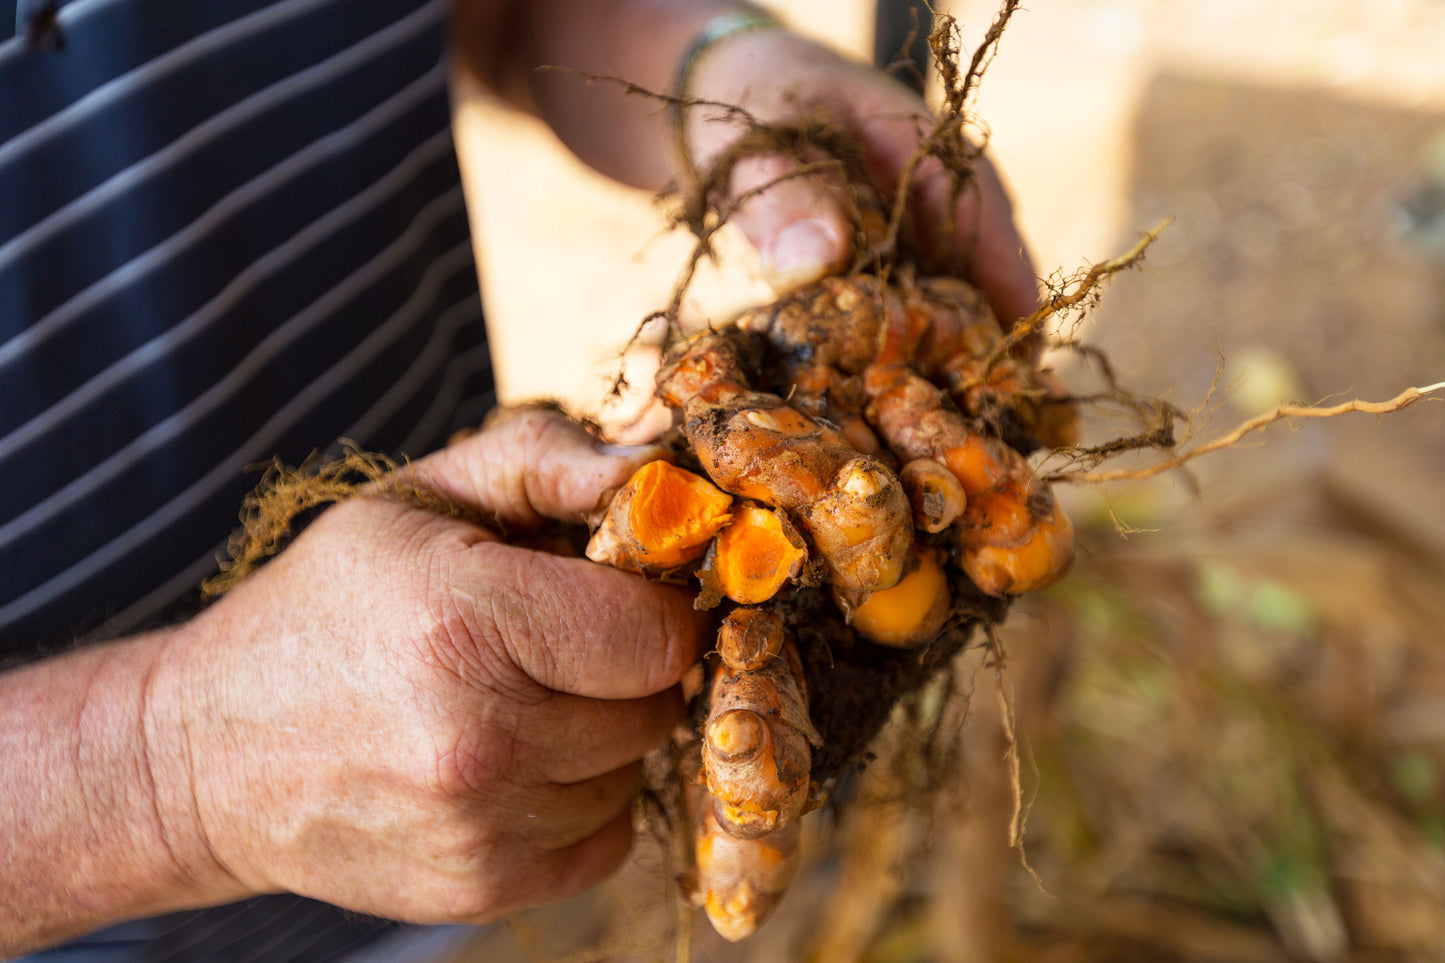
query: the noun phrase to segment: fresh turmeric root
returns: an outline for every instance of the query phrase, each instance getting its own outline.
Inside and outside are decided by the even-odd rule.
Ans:
[[[755,671],[764,667],[781,654],[785,640],[785,633],[781,620],[770,612],[755,608],[736,608],[724,619],[719,629],[716,650],[723,662],[736,671]]]
[[[1029,495],[1022,484],[994,489],[977,496],[970,503],[960,527],[960,566],[980,589],[991,595],[1016,595],[1046,587],[1061,579],[1073,562],[1073,528],[1071,522],[1046,488]]]
[[[700,796],[693,892],[722,936],[738,940],[758,927],[779,899],[797,857],[797,824],[804,811],[824,799],[833,779],[860,756],[897,698],[921,684],[966,641],[974,623],[1001,619],[1008,598],[1050,584],[1066,573],[1073,556],[1073,527],[1045,484],[1035,478],[1025,455],[1041,445],[1071,444],[1076,424],[1063,386],[1028,355],[1006,351],[1002,333],[976,292],[958,280],[934,279],[885,283],[875,276],[830,277],[744,316],[738,323],[674,345],[657,376],[657,396],[677,412],[677,458],[698,474],[662,462],[642,469],[612,503],[587,552],[594,559],[652,574],[695,574],[700,583],[699,607],[728,606],[695,713]]]
[[[879,644],[901,648],[910,648],[929,642],[938,634],[949,613],[951,598],[946,575],[933,550],[920,551],[915,568],[893,588],[876,593],[854,612],[852,624],[867,638]]]
[[[802,664],[795,647],[784,639],[776,658],[752,660],[756,669],[740,669],[727,660],[715,665],[711,682],[710,712],[702,730],[702,772],[719,824],[738,838],[758,838],[794,822],[807,803],[811,768],[811,745],[822,742],[810,719]],[[759,610],[753,618],[761,622],[776,621],[776,629],[766,626],[767,634],[782,633],[781,619]]]
[[[703,907],[715,930],[727,940],[736,942],[750,936],[778,904],[795,875],[799,861],[800,827],[797,823],[761,838],[742,838],[732,835],[719,824],[711,807],[702,807],[695,842],[695,877],[691,885],[693,902]]]
[[[909,504],[897,477],[877,458],[859,453],[840,431],[796,409],[777,395],[750,390],[747,380],[748,353],[763,346],[732,331],[705,335],[685,344],[658,374],[658,395],[681,412],[682,429],[692,452],[710,478],[723,490],[786,511],[809,537],[841,607],[847,612],[878,590],[892,586],[901,578],[912,541]]]
[[[781,899],[799,860],[799,818],[811,800],[811,747],[822,741],[810,719],[801,660],[778,615],[758,608],[737,608],[724,619],[717,638],[720,661],[711,667],[709,713],[701,729],[701,779],[706,795],[699,803],[692,893],[722,937],[735,941],[750,935]]]

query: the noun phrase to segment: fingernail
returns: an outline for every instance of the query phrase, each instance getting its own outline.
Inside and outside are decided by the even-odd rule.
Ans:
[[[840,240],[836,228],[825,221],[810,218],[794,221],[776,235],[764,259],[764,272],[769,283],[777,293],[781,294],[817,280],[829,272],[837,255]]]

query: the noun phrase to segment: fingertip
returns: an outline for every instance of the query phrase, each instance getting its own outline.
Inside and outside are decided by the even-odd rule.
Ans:
[[[843,247],[841,234],[835,225],[824,219],[807,217],[792,222],[778,231],[761,253],[765,279],[777,294],[784,294],[836,272],[842,268],[838,252]]]
[[[734,169],[731,184],[733,198],[744,198],[733,219],[758,252],[764,277],[777,293],[784,293],[846,268],[852,255],[851,232],[839,198],[822,175],[794,176],[798,162],[777,154],[743,158]]]
[[[633,691],[620,694],[624,697],[650,696],[677,686],[712,643],[714,627],[712,618],[694,607],[695,593],[679,586],[646,581],[636,576],[623,575],[632,591],[629,608],[639,616],[636,621],[636,648],[631,657]]]
[[[662,631],[667,638],[668,658],[661,664],[659,673],[654,680],[655,692],[680,685],[690,668],[700,660],[705,652],[712,647],[715,626],[712,617],[694,608],[695,593],[670,585],[671,606],[664,612],[672,617],[663,619]]]

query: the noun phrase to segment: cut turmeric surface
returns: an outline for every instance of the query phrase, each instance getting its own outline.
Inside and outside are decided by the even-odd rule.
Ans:
[[[680,407],[683,433],[708,476],[723,490],[787,511],[811,540],[826,570],[829,581],[844,608],[854,607],[875,591],[895,584],[902,574],[912,536],[908,503],[898,479],[877,459],[859,453],[839,431],[787,405],[776,395],[750,390],[744,378],[742,351],[721,334],[710,334],[686,343],[658,374],[659,396]]]
[[[799,574],[809,555],[801,537],[785,517],[772,510],[752,504],[741,504],[733,511],[730,523],[719,532],[702,578],[714,580],[719,592],[734,601],[746,605],[753,605],[769,600],[790,580]]]
[[[638,469],[610,504],[601,524],[590,540],[586,554],[592,560],[634,572],[662,573],[701,559],[714,535],[730,522],[731,497],[700,476],[659,459]]]

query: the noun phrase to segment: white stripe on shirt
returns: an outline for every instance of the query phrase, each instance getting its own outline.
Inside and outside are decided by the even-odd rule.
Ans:
[[[312,9],[338,0],[284,0],[212,29],[94,89],[64,109],[53,114],[0,145],[0,168],[21,153],[65,131],[91,115],[110,106],[117,100],[192,62],[272,27],[300,17]],[[61,19],[77,3],[60,9]]]
[[[357,195],[331,210],[286,241],[241,270],[218,293],[183,320],[132,351],[86,381],[82,386],[0,439],[0,463],[11,457],[25,445],[35,441],[114,387],[204,331],[262,281],[413,182],[415,173],[451,149],[451,131],[445,128],[414,149],[395,168]],[[120,269],[106,280],[111,288],[122,287],[133,279]]]
[[[50,214],[0,246],[0,272],[7,269],[40,244],[112,200],[171,167],[220,136],[289,100],[347,73],[413,38],[438,20],[446,0],[432,0],[427,5],[339,53],[270,85],[207,119],[161,149],[136,162]]]
[[[412,316],[431,302],[421,297],[427,287],[438,287],[443,279],[429,271],[414,296],[366,339],[283,406],[249,439],[186,489],[119,536],[40,585],[0,607],[0,627],[23,617],[91,578],[132,551],[214,494],[216,490],[233,480],[241,467],[269,454],[276,440],[355,370],[381,351],[389,341],[415,320]],[[432,265],[455,261],[470,263],[471,250],[469,239],[440,256]]]
[[[167,444],[224,403],[285,348],[389,271],[427,240],[435,223],[463,208],[461,188],[456,186],[429,203],[400,237],[370,261],[269,334],[226,375],[193,400],[142,433],[88,471],[0,526],[0,548],[46,523]],[[370,358],[363,352],[380,336],[398,334],[399,319],[412,321],[436,286],[459,266],[470,262],[471,251],[469,242],[454,247],[431,264],[402,308],[345,357]],[[351,370],[339,372],[335,364],[326,376],[350,376]],[[308,386],[309,391],[324,381],[324,377]]]
[[[481,299],[473,292],[439,314],[433,333],[424,348],[395,385],[381,396],[362,417],[338,437],[353,439],[368,439],[400,409],[435,372],[436,362],[448,349],[457,330],[482,315]],[[81,644],[127,634],[138,625],[174,603],[201,583],[204,578],[218,572],[218,559],[224,555],[229,539],[218,543],[159,587],[108,620],[81,640]],[[484,347],[460,354],[449,363],[444,385],[456,381],[459,385],[467,372],[461,370],[455,379],[451,372],[465,359],[474,365],[488,356]],[[411,454],[420,454],[414,443],[399,450]]]
[[[246,206],[369,135],[444,86],[446,69],[440,64],[351,123],[315,141],[229,193],[180,230],[88,286],[0,346],[0,368],[36,346],[86,310],[184,252]],[[0,444],[0,459],[5,458],[4,446]]]
[[[489,359],[489,347],[482,345],[457,355],[449,361],[441,383],[430,406],[408,436],[403,441],[399,450],[409,454],[415,453],[418,446],[441,431],[442,427],[459,405],[466,377],[476,370]]]
[[[399,409],[439,367],[449,346],[449,339],[461,325],[481,315],[482,307],[480,297],[473,297],[438,317],[436,333],[403,374],[362,417],[340,435],[345,438],[370,439]],[[403,444],[399,450],[403,454],[416,455],[415,445]],[[471,308],[467,312],[459,308]]]

